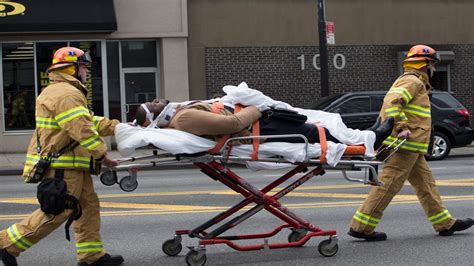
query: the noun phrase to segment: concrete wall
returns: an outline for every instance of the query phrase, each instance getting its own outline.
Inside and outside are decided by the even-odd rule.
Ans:
[[[109,35],[110,38],[141,38],[174,37],[187,37],[187,0],[115,0],[114,3],[116,12],[118,27],[117,31]]]
[[[189,34],[189,70],[192,98],[202,98],[207,96],[205,48],[230,47],[254,47],[269,46],[273,47],[308,46],[318,45],[317,0],[188,0]],[[335,37],[337,45],[406,45],[418,43],[435,44],[474,44],[474,33],[471,29],[474,24],[474,1],[462,0],[329,0],[326,3],[326,20],[335,22]]]

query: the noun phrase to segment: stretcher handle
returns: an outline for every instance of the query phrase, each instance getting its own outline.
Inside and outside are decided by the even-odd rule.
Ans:
[[[397,152],[400,146],[404,144],[407,140],[408,139],[404,139],[400,140],[399,138],[397,138],[387,146],[378,151],[378,154],[380,154],[384,152],[388,152],[396,143],[396,145],[391,152],[383,161],[384,162],[385,162],[392,156]]]
[[[308,162],[309,158],[308,157],[308,144],[309,144],[308,140],[304,135],[300,134],[285,134],[281,135],[270,135],[250,136],[238,137],[234,137],[227,139],[223,146],[226,150],[230,150],[227,148],[230,148],[229,142],[236,140],[240,140],[257,139],[261,140],[262,139],[267,139],[274,138],[272,139],[282,138],[297,137],[303,139],[305,144],[305,149],[304,147],[305,153],[304,162]],[[223,152],[224,161],[228,161],[225,159],[228,158],[230,154],[224,153]]]

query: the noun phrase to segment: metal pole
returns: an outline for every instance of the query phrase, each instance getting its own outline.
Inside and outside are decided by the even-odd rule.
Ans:
[[[318,0],[318,5],[319,27],[319,49],[320,69],[321,91],[321,97],[329,96],[330,92],[328,72],[328,62],[327,45],[326,32],[325,9],[325,0]]]

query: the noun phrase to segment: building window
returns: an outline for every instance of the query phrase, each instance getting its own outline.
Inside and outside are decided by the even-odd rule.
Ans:
[[[133,121],[135,116],[135,110],[141,103],[152,100],[157,97],[159,89],[159,80],[158,55],[157,51],[158,44],[156,40],[129,40],[125,41],[107,41],[107,72],[109,104],[109,117],[125,121]]]
[[[38,94],[46,87],[49,85],[49,79],[47,71],[46,73],[47,68],[51,65],[53,56],[55,51],[62,47],[67,46],[67,42],[37,42],[36,45],[36,59],[38,87],[39,89]]]
[[[101,46],[100,41],[80,41],[78,42],[70,42],[70,46],[78,48],[82,50],[90,53],[92,61],[90,72],[87,78],[86,85],[88,92],[87,98],[90,109],[97,115],[103,116],[104,114],[103,102],[104,102],[103,96],[102,73],[102,57]]]
[[[90,107],[96,115],[104,115],[103,101],[102,70],[102,62],[101,41],[74,41],[68,42],[64,41],[62,42],[38,42],[0,43],[1,56],[0,58],[2,74],[0,81],[3,88],[0,92],[3,92],[3,118],[5,131],[31,130],[35,128],[35,101],[36,97],[49,83],[48,73],[46,71],[51,64],[54,53],[61,47],[70,46],[79,48],[90,53],[93,61],[90,74],[87,79],[86,86],[89,90],[87,97]]]
[[[430,81],[431,84],[435,90],[438,90],[452,92],[451,85],[451,65],[454,61],[454,55],[455,55],[453,51],[438,51],[439,56],[441,60],[435,65],[436,71]],[[402,65],[403,60],[406,58],[407,52],[399,52],[398,57],[400,69],[400,73],[404,72]]]
[[[36,94],[35,90],[34,71],[34,45],[30,42],[22,43],[6,43],[2,45],[2,68],[4,115],[4,127],[6,131],[27,130],[31,130],[35,128],[35,110],[34,105]]]
[[[120,81],[120,69],[119,46],[120,42],[116,41],[107,41],[107,74],[108,90],[109,118],[122,120],[121,102]]]
[[[122,59],[122,68],[134,68],[141,67],[139,68],[148,67],[156,67],[157,65],[156,45],[156,41],[121,41]]]
[[[436,70],[430,82],[433,87],[433,89],[438,90],[451,92],[450,75],[450,65],[442,62],[441,63],[436,65]]]
[[[100,42],[90,41],[75,41],[73,42],[40,42],[36,44],[37,68],[39,89],[41,90],[49,84],[49,78],[46,70],[51,64],[53,55],[59,48],[67,46],[75,47],[90,53],[92,60],[91,70],[88,76],[85,84],[88,90],[87,99],[89,106],[94,112],[97,115],[103,115],[102,67],[101,59]]]

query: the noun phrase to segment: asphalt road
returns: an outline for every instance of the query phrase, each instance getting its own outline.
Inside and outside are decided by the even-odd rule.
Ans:
[[[440,237],[432,229],[414,195],[412,188],[408,185],[403,188],[400,194],[387,209],[377,229],[388,233],[388,240],[383,242],[369,242],[354,240],[346,234],[350,220],[357,207],[361,204],[369,188],[361,184],[347,182],[339,172],[329,171],[325,175],[316,177],[282,199],[283,203],[295,212],[323,229],[337,229],[339,241],[339,252],[333,257],[322,257],[317,250],[317,244],[328,237],[315,237],[308,241],[304,247],[244,252],[238,252],[225,245],[212,245],[207,247],[207,265],[315,265],[319,264],[334,265],[474,265],[474,229],[448,237]],[[196,169],[144,171],[139,172],[139,188],[131,193],[122,192],[118,186],[106,187],[96,179],[95,184],[102,203],[102,232],[104,245],[109,253],[119,253],[124,256],[127,265],[185,265],[186,246],[197,246],[197,240],[183,237],[183,251],[176,257],[168,257],[161,250],[162,243],[173,236],[175,229],[191,229],[241,200],[241,196],[233,193],[220,183],[214,181]],[[454,217],[474,217],[474,169],[472,157],[459,157],[430,163],[446,206]],[[35,186],[22,183],[19,176],[0,176],[0,228],[6,228],[35,209]],[[74,243],[69,243],[64,237],[64,230],[62,227],[20,256],[18,260],[20,265],[75,265]],[[228,232],[232,234],[260,233],[269,231],[281,223],[277,218],[263,211]],[[240,168],[235,171],[260,188],[278,177],[281,171],[267,171],[253,172]],[[268,243],[285,242],[290,231],[285,229],[272,239]],[[239,244],[262,244],[263,240],[246,241]]]

